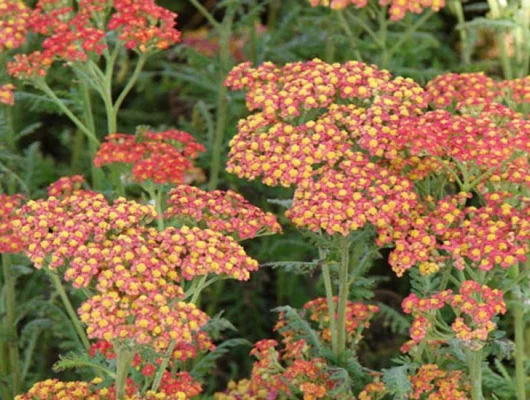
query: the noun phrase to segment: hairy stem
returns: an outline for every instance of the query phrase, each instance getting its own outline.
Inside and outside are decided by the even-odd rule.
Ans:
[[[118,349],[117,354],[117,362],[116,389],[116,400],[125,400],[126,392],[126,383],[130,368],[132,364],[135,354],[135,352],[130,349],[126,348],[123,346]]]
[[[483,400],[484,398],[482,392],[482,350],[474,351],[467,351],[467,360],[469,371],[472,389],[472,400]]]

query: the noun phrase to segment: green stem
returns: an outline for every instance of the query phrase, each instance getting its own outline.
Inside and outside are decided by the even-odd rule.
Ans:
[[[505,79],[513,79],[513,72],[510,57],[508,56],[508,52],[504,35],[506,34],[502,30],[497,33],[497,38],[500,50],[503,73]]]
[[[339,289],[337,329],[337,349],[336,356],[342,361],[345,355],[347,338],[346,329],[346,311],[349,294],[349,255],[350,251],[349,246],[349,240],[347,237],[342,239],[341,250],[340,248],[341,260],[339,274]]]
[[[117,350],[117,362],[116,389],[116,400],[125,400],[126,392],[126,383],[130,368],[134,359],[135,352],[130,349],[127,349],[124,345]]]
[[[20,357],[18,347],[18,343],[16,321],[16,293],[15,288],[16,280],[11,273],[12,266],[10,256],[6,253],[2,253],[2,262],[4,278],[4,288],[5,296],[7,345],[9,361],[9,368],[12,379],[12,390],[15,395],[21,392]]]
[[[348,23],[345,18],[343,11],[343,10],[338,9],[337,12],[338,18],[343,30],[344,30],[349,41],[349,43],[351,47],[354,52],[356,51],[357,43],[357,39],[353,33]]]
[[[465,24],[465,17],[462,4],[460,0],[454,0],[453,2],[454,10],[456,14],[457,20],[460,26],[459,33],[461,43],[462,51],[461,55],[464,65],[469,65],[471,62],[470,54],[468,50],[468,34],[466,29],[463,25]]]
[[[190,1],[194,6],[206,19],[215,29],[219,29],[220,28],[220,24],[216,21],[212,14],[202,5],[196,0],[190,0]]]
[[[328,306],[328,311],[332,343],[332,350],[334,354],[338,355],[337,338],[337,331],[335,302],[333,298],[333,291],[329,264],[324,261],[322,269],[327,302]]]
[[[402,45],[408,41],[414,33],[430,19],[435,12],[431,9],[430,9],[425,13],[400,36],[400,38],[392,48],[388,51],[388,57],[391,58],[394,53],[400,49]]]
[[[80,86],[83,104],[84,116],[87,128],[92,131],[95,137],[97,138],[97,134],[94,117],[92,102],[89,89],[87,84],[81,78],[80,82]],[[95,167],[92,161],[97,151],[97,147],[92,142],[89,146],[89,151],[91,162],[91,168],[92,184],[95,189],[101,189],[101,183],[104,177],[103,176],[102,171]]]
[[[60,297],[66,310],[77,333],[86,351],[90,349],[90,343],[88,339],[80,321],[72,305],[59,276],[55,272],[47,271],[51,281]]]
[[[387,12],[385,7],[381,7],[378,16],[379,26],[380,28],[379,33],[379,37],[380,37],[379,41],[381,48],[381,64],[380,62],[382,68],[387,68],[389,60],[389,55],[387,47],[388,21],[386,17]]]
[[[223,148],[223,142],[228,116],[228,88],[223,84],[230,67],[230,51],[229,44],[232,33],[232,27],[236,10],[233,6],[229,6],[225,16],[221,25],[214,25],[217,29],[220,39],[220,65],[219,92],[217,102],[217,114],[215,136],[212,151],[212,157],[209,182],[208,183],[208,190],[215,190],[218,185],[221,166],[221,160]]]
[[[157,224],[159,232],[164,230],[163,210],[162,203],[162,195],[163,195],[162,191],[157,189],[154,183],[148,182],[144,188],[147,192],[154,203],[157,214]]]
[[[169,346],[155,377],[155,379],[151,388],[152,391],[155,392],[157,391],[159,387],[164,373],[167,368],[170,359],[173,353],[174,347],[175,349],[176,341],[172,339]]]
[[[37,86],[52,100],[71,121],[86,135],[89,140],[93,142],[97,145],[99,145],[99,141],[92,131],[80,121],[64,103],[61,99],[59,99],[52,89],[48,86],[46,82],[41,81]]]
[[[523,301],[521,297],[521,292],[519,287],[515,287],[513,291],[514,303],[513,309],[515,345],[515,370],[516,386],[517,400],[526,400],[526,392],[525,383],[526,379],[525,366],[526,357],[525,350],[525,334],[524,311],[522,305]],[[512,272],[512,278],[517,279],[520,274],[519,266],[514,266]]]
[[[204,286],[207,279],[207,274],[199,279],[195,288],[194,288],[190,303],[195,304],[196,304],[199,299],[201,293],[205,286]]]
[[[148,57],[145,53],[141,53],[138,60],[135,68],[127,84],[118,97],[118,98],[114,104],[113,109],[115,116],[117,116],[123,103],[123,102],[134,86],[138,80],[140,74],[146,62]]]
[[[474,351],[469,350],[467,353],[467,359],[470,377],[472,390],[472,400],[484,400],[482,392],[482,350]]]

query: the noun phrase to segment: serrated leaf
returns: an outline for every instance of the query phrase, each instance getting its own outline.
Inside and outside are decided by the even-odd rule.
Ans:
[[[275,269],[278,268],[282,268],[287,272],[291,272],[296,274],[301,275],[307,274],[313,272],[320,264],[319,260],[315,260],[310,262],[294,261],[286,261],[266,263],[261,265],[261,267],[267,267]]]
[[[393,399],[400,400],[406,399],[408,394],[412,391],[412,385],[409,379],[409,372],[411,365],[409,364],[404,365],[383,370],[383,381],[386,387],[393,396]]]

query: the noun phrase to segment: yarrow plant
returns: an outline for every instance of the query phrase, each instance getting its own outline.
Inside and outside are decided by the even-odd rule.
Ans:
[[[527,313],[530,227],[529,187],[530,81],[526,76],[499,81],[481,72],[446,73],[423,84],[387,71],[404,45],[415,40],[421,26],[446,5],[443,0],[412,1],[310,0],[294,10],[324,17],[324,59],[279,63],[295,59],[299,49],[282,45],[273,25],[276,2],[271,2],[270,31],[261,31],[262,3],[227,1],[215,15],[197,0],[189,1],[213,27],[215,46],[193,52],[193,38],[182,49],[175,13],[149,0],[38,0],[29,5],[20,1],[0,0],[0,62],[6,66],[0,89],[2,145],[0,153],[0,174],[9,178],[0,184],[0,251],[2,258],[0,365],[0,394],[7,399],[192,399],[212,395],[217,400],[349,399],[480,400],[487,398],[526,399],[528,354]],[[224,280],[247,282],[260,267],[259,258],[274,258],[283,244],[302,246],[305,260],[266,263],[312,275],[307,281],[309,297],[275,309],[278,315],[272,334],[254,337],[248,378],[223,360],[213,374],[214,364],[242,339],[226,339],[225,330],[236,329],[204,297],[216,304]],[[146,79],[162,76],[165,88],[175,78],[189,121],[179,115],[179,125],[192,132],[207,131],[208,140],[149,118],[155,126],[133,126],[122,111],[149,58],[171,48],[174,58],[159,61],[157,74],[145,74]],[[68,117],[76,131],[62,128],[57,147],[73,145],[71,176],[63,168],[49,172],[48,147],[40,157],[34,145],[17,155],[41,123],[20,130],[15,121],[18,100],[32,99]],[[46,343],[54,334],[64,339],[49,354],[62,353],[53,370],[77,369],[69,375],[33,374],[32,362],[41,332]],[[369,354],[386,330],[406,339],[393,347],[402,355],[389,361]],[[253,204],[262,188],[274,188],[271,210],[285,209],[282,227],[273,213]],[[374,288],[394,274],[404,295],[386,302],[387,291]],[[473,25],[465,24],[460,1],[453,2],[463,44]],[[220,173],[225,137],[232,123],[237,132],[228,143],[227,177]],[[300,232],[281,243],[255,239],[284,232]],[[241,180],[258,181],[247,190],[249,200],[237,192]],[[90,180],[78,174],[87,159],[91,162]],[[188,73],[198,64],[213,81]],[[242,98],[249,112],[235,126]],[[44,277],[53,285],[30,297]],[[226,389],[210,386],[212,378],[230,381]],[[518,53],[517,64],[521,71],[530,58]],[[243,317],[254,302],[243,295]],[[233,44],[242,63],[232,68]],[[199,86],[201,102],[188,107]],[[317,46],[308,46],[300,54],[317,54]],[[259,60],[269,56],[272,47],[277,63]],[[254,326],[263,316],[252,308]],[[211,163],[208,173],[197,166],[207,161]],[[384,277],[373,276],[372,269],[385,270]],[[186,56],[191,63],[175,69]],[[337,58],[335,45],[346,46]],[[436,69],[425,65],[425,77]],[[378,67],[359,60],[377,60]],[[527,38],[523,29],[515,41]]]
[[[305,230],[320,249],[322,274],[327,297],[324,325],[337,361],[344,360],[350,333],[347,328],[350,285],[364,273],[374,255],[366,244],[372,242],[378,247],[392,247],[388,261],[398,276],[410,271],[415,292],[403,301],[403,311],[414,316],[410,329],[412,341],[402,347],[410,358],[409,370],[417,373],[410,378],[409,398],[483,398],[482,373],[484,361],[499,335],[497,321],[509,310],[504,294],[525,277],[518,273],[518,265],[526,262],[528,239],[527,178],[526,165],[528,124],[519,107],[525,97],[508,89],[518,83],[496,82],[482,74],[440,76],[427,84],[425,91],[409,79],[393,78],[388,72],[361,63],[329,64],[314,60],[277,67],[269,62],[253,69],[248,63],[236,66],[225,83],[233,89],[247,89],[246,102],[252,114],[239,123],[239,131],[231,143],[227,170],[247,179],[260,179],[267,185],[294,186],[294,196],[286,214],[299,229]],[[447,353],[456,342],[464,355],[460,364],[433,366],[423,365],[436,351]],[[516,352],[517,390],[520,399],[525,397],[520,347]],[[373,394],[381,396],[402,391],[386,374],[386,384]],[[522,346],[520,311],[516,311],[515,345]],[[333,271],[337,271],[338,289],[334,288]],[[358,393],[361,398],[371,398],[367,391]],[[454,317],[449,320],[448,307]]]

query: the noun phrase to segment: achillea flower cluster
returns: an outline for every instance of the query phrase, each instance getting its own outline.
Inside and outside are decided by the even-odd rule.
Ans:
[[[488,77],[482,72],[474,73],[451,73],[439,75],[428,83],[425,88],[427,100],[438,108],[445,108],[453,106],[462,101],[469,99],[483,99],[489,102],[494,101],[499,95],[498,85],[494,80]]]
[[[11,84],[5,84],[0,86],[0,103],[3,104],[11,106],[15,104],[14,92],[15,86]]]
[[[95,288],[97,292],[79,308],[80,319],[86,324],[89,338],[115,342],[125,340],[141,345],[148,345],[163,354],[174,341],[173,358],[182,361],[215,348],[209,336],[200,330],[209,320],[208,316],[193,305],[183,302],[184,294],[180,284],[181,279],[192,279],[198,276],[221,275],[240,280],[249,280],[250,272],[258,269],[258,263],[247,255],[235,239],[212,230],[185,226],[169,227],[161,231],[148,225],[157,217],[153,207],[120,198],[111,204],[100,194],[81,189],[82,177],[76,176],[61,179],[50,186],[49,193],[56,195],[42,200],[30,201],[20,209],[20,220],[16,223],[27,246],[26,252],[38,268],[45,266],[53,270],[68,264],[63,276],[77,288],[86,287]],[[272,220],[255,210],[245,216],[259,217],[268,222]],[[243,199],[235,197],[241,204]]]
[[[293,221],[296,226],[303,227],[313,231],[323,230],[330,234],[339,234],[345,236],[351,232],[361,229],[368,223],[373,224],[379,232],[379,240],[386,243],[391,236],[392,228],[401,216],[406,215],[414,209],[418,197],[413,190],[413,184],[408,179],[394,175],[388,170],[369,161],[368,157],[361,152],[347,154],[346,160],[340,163],[336,169],[325,170],[314,178],[302,182],[295,192],[292,206],[287,212],[287,216]]]
[[[227,276],[239,280],[248,280],[251,272],[258,269],[258,262],[247,255],[242,246],[238,244],[236,240],[231,237],[225,236],[210,229],[201,229],[197,227],[190,227],[184,226],[180,228],[168,228],[160,234],[160,248],[168,252],[170,260],[179,260],[180,273],[183,278],[190,280],[197,276],[205,276],[210,274]]]
[[[281,233],[281,227],[272,213],[266,213],[251,204],[242,196],[230,190],[225,192],[218,190],[210,192],[203,191],[196,187],[181,185],[169,191],[168,207],[165,213],[165,218],[178,218],[186,221],[190,219],[199,223],[204,222],[207,228],[222,233],[235,235],[236,239],[243,240],[255,237],[264,233]]]
[[[20,253],[24,248],[23,243],[18,231],[19,218],[16,214],[18,209],[20,208],[23,201],[23,196],[19,195],[8,196],[4,194],[0,194],[0,253]]]
[[[48,69],[55,60],[70,62],[84,62],[91,58],[99,58],[108,48],[106,37],[110,32],[116,32],[119,40],[127,49],[134,49],[144,53],[167,48],[180,40],[180,32],[174,28],[177,15],[155,4],[154,0],[133,1],[129,0],[116,0],[112,2],[100,1],[78,1],[75,5],[51,0],[39,0],[36,7],[28,17],[28,31],[45,36],[41,50],[25,55],[18,55],[8,65],[9,74],[19,79],[32,80],[46,76]]]
[[[106,241],[109,231],[122,232],[142,222],[151,221],[156,215],[153,207],[120,198],[110,205],[102,194],[88,191],[79,191],[73,195],[60,198],[52,197],[40,200],[30,201],[20,209],[21,219],[17,226],[27,245],[26,253],[38,269],[45,264],[51,269],[56,269],[61,266],[89,241],[96,243]]]
[[[528,208],[525,204],[521,210],[509,203],[512,199],[500,193],[491,193],[485,196],[485,204],[481,207],[463,207],[467,195],[463,193],[456,197],[443,199],[437,203],[434,211],[416,218],[395,241],[396,246],[388,260],[398,276],[416,264],[422,274],[426,275],[436,272],[448,262],[461,270],[467,266],[485,271],[498,267],[506,269],[527,259],[529,227],[527,218]]]
[[[522,104],[526,104],[530,103],[530,76],[525,77],[517,79],[503,81],[499,83],[499,85],[505,97],[509,99],[518,105]]]
[[[361,334],[364,329],[368,329],[370,325],[370,321],[374,314],[378,312],[379,308],[373,305],[368,305],[358,302],[347,301],[346,310],[346,324],[347,342],[350,347],[354,348],[362,338]],[[303,308],[309,313],[307,319],[316,323],[318,327],[318,331],[323,339],[328,342],[331,342],[331,335],[328,304],[326,298],[319,298],[306,303]],[[338,302],[338,298],[334,296],[334,300],[336,307]]]
[[[132,178],[139,182],[150,180],[158,184],[170,183],[177,184],[188,183],[192,175],[193,161],[205,148],[200,144],[188,133],[177,130],[169,130],[164,132],[142,131],[135,135],[117,133],[108,135],[95,156],[94,163],[97,167],[119,163],[132,165]]]
[[[56,379],[50,379],[35,383],[26,394],[15,396],[15,400],[60,400],[64,399],[73,400],[77,399],[82,400],[116,400],[116,391],[114,386],[106,387],[101,387],[103,380],[100,378],[95,378],[89,382],[74,381],[72,382],[62,382]],[[177,373],[174,377],[167,371],[163,377],[161,384],[157,392],[149,390],[142,396],[139,392],[139,388],[129,378],[127,383],[125,400],[189,400],[195,396],[199,395],[202,391],[200,384],[194,381],[192,377],[186,372]]]
[[[462,371],[445,371],[435,364],[423,364],[410,379],[413,387],[413,391],[409,398],[416,400],[422,399],[433,400],[440,400],[444,399],[451,400],[467,400],[471,399],[470,386],[466,380]]]
[[[235,90],[247,89],[247,108],[258,111],[240,122],[238,134],[232,139],[227,170],[243,178],[252,179],[260,178],[267,185],[298,186],[310,184],[314,177],[340,167],[341,161],[356,157],[359,151],[375,157],[395,157],[397,153],[395,146],[400,120],[405,117],[412,117],[422,113],[427,104],[424,97],[422,88],[411,80],[400,77],[393,79],[387,71],[358,62],[348,62],[344,64],[327,64],[317,59],[309,62],[288,64],[280,68],[269,62],[253,69],[248,62],[235,67],[226,80],[226,85]]]
[[[328,389],[333,387],[330,374],[327,370],[327,364],[325,360],[320,358],[304,358],[308,357],[300,354],[296,358],[286,357],[282,357],[280,351],[276,348],[279,344],[274,340],[263,340],[256,343],[251,353],[257,360],[254,365],[252,370],[251,379],[257,386],[268,391],[269,396],[281,394],[289,396],[293,396],[293,388],[297,389],[303,396],[303,400],[311,400],[323,398],[327,393]],[[285,363],[285,367],[281,366]]]
[[[460,286],[458,294],[454,294],[451,290],[445,290],[427,298],[420,298],[413,294],[404,299],[402,305],[405,313],[411,314],[415,317],[410,330],[411,337],[414,342],[418,343],[428,336],[431,331],[436,329],[432,322],[435,315],[433,311],[439,310],[447,305],[451,306],[456,316],[451,326],[452,331],[455,337],[467,343],[473,348],[480,349],[488,338],[489,333],[495,329],[496,325],[493,320],[497,316],[506,312],[506,305],[501,291],[478,283],[474,281],[464,281]],[[432,333],[436,339],[436,333]]]
[[[299,392],[305,400],[314,400],[324,398],[329,398],[329,392],[340,385],[340,381],[334,378],[331,366],[326,360],[314,356],[311,345],[301,338],[302,332],[298,332],[292,325],[288,315],[282,312],[274,329],[281,335],[281,345],[277,340],[268,339],[257,342],[250,353],[256,358],[250,379],[231,384],[225,393],[217,393],[215,400],[236,400],[250,398],[258,400],[286,398],[293,398]],[[378,308],[374,306],[348,301],[346,314],[348,343],[349,348],[353,349],[361,338],[363,329],[368,328],[370,320]],[[304,305],[303,317],[312,325],[315,333],[321,340],[331,342],[330,336],[327,301],[324,297],[309,302]],[[349,393],[336,395],[341,399],[355,398]]]
[[[444,169],[450,180],[455,180],[463,174],[462,167],[475,179],[485,173],[487,178],[494,174],[500,174],[518,159],[524,157],[523,152],[527,150],[529,133],[527,124],[523,123],[521,119],[507,120],[505,110],[496,108],[500,114],[482,112],[474,116],[468,115],[456,115],[443,110],[439,110],[428,112],[421,116],[403,119],[398,130],[399,134],[396,140],[396,147],[407,151],[413,157],[425,157],[438,160],[436,171]],[[470,108],[461,107],[463,112],[471,112]],[[468,182],[461,182],[465,184],[471,184],[468,176]]]
[[[394,0],[379,0],[379,5],[383,7],[389,5],[389,13],[391,21],[398,21],[404,18],[407,13],[421,14],[426,8],[430,8],[436,12],[445,7],[445,0],[433,0],[429,1],[411,0],[402,1]],[[353,4],[357,8],[364,8],[368,4],[368,0],[308,0],[312,7],[323,6],[336,10],[343,9]]]
[[[359,394],[358,399],[361,400],[377,400],[382,399],[386,395],[387,391],[386,387],[384,383],[377,379],[375,381],[368,384],[365,387]]]
[[[49,185],[47,192],[49,197],[60,197],[69,196],[81,190],[82,187],[85,182],[84,178],[80,175],[75,175],[73,176],[61,177],[56,181]]]
[[[22,0],[0,0],[0,53],[4,51],[20,47],[25,42],[28,28],[28,24],[30,16],[30,10]]]
[[[265,388],[260,389],[255,383],[248,379],[243,379],[237,382],[231,381],[228,383],[226,391],[220,392],[214,394],[214,400],[242,400],[246,399],[251,400],[266,400],[269,393]]]
[[[88,325],[87,331],[88,337],[107,341],[114,340],[131,340],[138,345],[148,345],[158,352],[162,353],[167,350],[171,341],[175,341],[183,345],[193,345],[196,334],[208,322],[209,317],[192,304],[181,302],[170,303],[170,299],[176,298],[178,294],[169,292],[162,294],[141,295],[136,297],[123,295],[117,292],[110,292],[94,296],[80,306],[79,313],[81,321]]]
[[[109,22],[108,28],[111,30],[117,30],[119,39],[124,42],[127,48],[132,49],[136,49],[142,52],[148,51],[154,48],[163,50],[180,41],[181,33],[175,29],[177,14],[157,5],[154,0],[144,0],[140,1],[132,0],[114,0],[114,7],[116,10]]]

